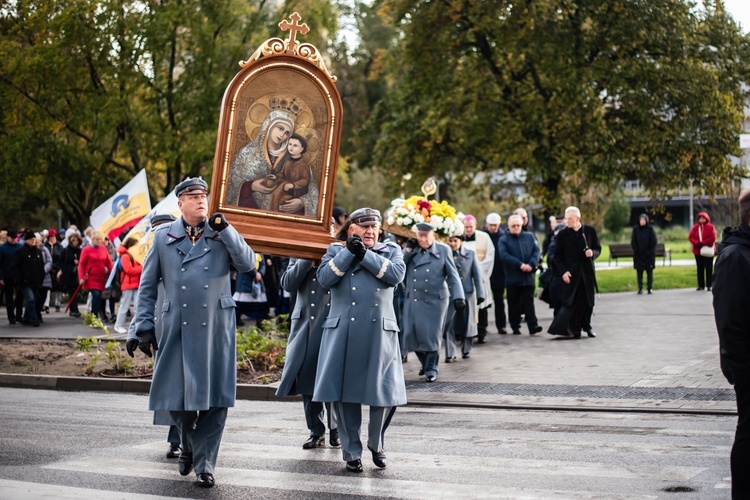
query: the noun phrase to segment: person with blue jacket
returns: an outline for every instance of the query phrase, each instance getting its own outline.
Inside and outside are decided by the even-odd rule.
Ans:
[[[531,336],[543,330],[539,325],[535,312],[534,301],[535,272],[539,261],[540,253],[539,245],[533,233],[523,230],[523,218],[519,215],[511,215],[508,220],[508,232],[499,241],[500,254],[503,262],[508,301],[509,322],[514,335],[520,335],[521,314],[523,313]]]

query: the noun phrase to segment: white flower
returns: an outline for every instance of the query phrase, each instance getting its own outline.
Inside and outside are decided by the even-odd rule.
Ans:
[[[393,225],[395,222],[395,218],[393,216],[389,216],[387,219],[387,223],[390,225]]]
[[[415,213],[413,217],[416,222],[419,223],[424,222],[426,218],[419,213]]]

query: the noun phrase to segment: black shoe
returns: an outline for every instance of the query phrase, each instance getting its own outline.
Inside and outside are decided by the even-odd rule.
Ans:
[[[206,488],[214,487],[215,481],[213,475],[210,473],[199,473],[197,476],[197,480],[196,482],[198,486]]]
[[[534,335],[537,333],[541,332],[543,329],[541,326],[537,325],[533,327],[528,328],[530,329],[529,330],[530,335]]]
[[[373,463],[380,468],[386,468],[387,462],[386,456],[383,450],[377,452],[368,446],[368,450],[370,450],[372,454]]]
[[[420,369],[419,373],[418,374],[419,376],[423,376],[424,374],[424,369]]]
[[[521,335],[521,331],[517,329],[513,329],[512,332],[513,335]]]
[[[462,359],[468,359],[470,357],[470,353],[463,353],[462,355]]]
[[[446,357],[445,359],[445,363],[452,363],[456,361],[456,356],[452,356],[454,357]]]
[[[356,460],[346,462],[346,470],[350,472],[359,473],[363,472],[363,469],[362,464],[360,459],[356,459]]]
[[[324,446],[325,442],[325,438],[322,436],[311,436],[302,445],[303,449],[312,449]]]
[[[181,476],[187,476],[192,471],[193,467],[193,458],[192,454],[187,454],[183,452],[180,455],[178,459],[178,469]]]
[[[502,335],[506,335],[507,333],[506,327],[505,329],[504,327],[499,329],[498,333]]]
[[[49,314],[49,308],[50,307],[46,306],[44,308],[45,313],[48,314]]]
[[[649,288],[647,292],[650,296],[652,294],[652,290],[650,289]]]
[[[329,444],[333,447],[339,447],[341,444],[339,433],[338,429],[331,429],[329,435]]]
[[[640,287],[637,292],[638,295],[639,293],[639,295],[643,293],[643,291]]]
[[[31,322],[33,323],[29,323],[29,326],[35,327],[39,327],[40,326],[40,322]]]
[[[706,288],[706,289],[709,293],[712,289],[710,286]]]
[[[590,329],[586,331],[588,337],[593,338],[597,337],[597,334],[592,330],[594,329]]]
[[[402,364],[407,362],[408,361],[408,357],[407,355],[403,355],[401,358]]]
[[[479,338],[477,341],[478,344],[486,344],[486,340],[483,338]]]
[[[71,312],[70,311],[69,316],[73,317],[78,318],[82,315],[81,314],[80,312]]]
[[[55,312],[60,312],[60,307],[58,306],[55,307]]]
[[[166,458],[171,458],[169,459],[177,458],[179,457],[182,451],[180,445],[177,443],[170,443],[170,445],[166,454]]]
[[[695,290],[697,291],[701,291],[704,290],[704,287],[699,287]]]
[[[428,381],[426,382],[433,382],[437,380],[437,376],[435,375],[429,375],[431,376],[427,376],[426,380]]]

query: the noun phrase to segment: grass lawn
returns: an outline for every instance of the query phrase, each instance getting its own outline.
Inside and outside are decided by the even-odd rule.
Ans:
[[[654,271],[654,290],[684,288],[693,288],[697,286],[696,270],[695,266],[674,266],[672,267],[657,267]],[[636,272],[632,267],[625,269],[616,269],[596,272],[599,292],[602,293],[637,291]],[[644,271],[644,283],[646,280],[646,275]]]

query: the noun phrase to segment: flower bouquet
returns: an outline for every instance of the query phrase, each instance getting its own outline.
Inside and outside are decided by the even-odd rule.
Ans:
[[[458,219],[456,209],[444,201],[440,202],[434,200],[430,200],[423,196],[415,196],[406,199],[398,198],[393,200],[384,226],[387,231],[405,237],[414,237],[413,227],[419,222],[427,222],[434,226],[436,237],[446,241],[451,235],[463,235],[463,223]]]

